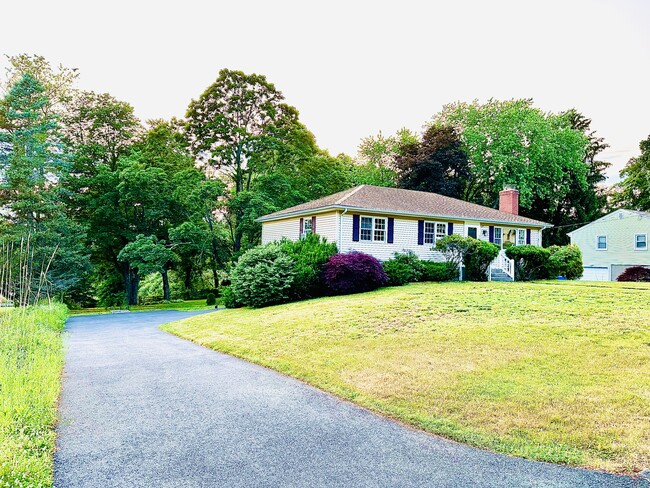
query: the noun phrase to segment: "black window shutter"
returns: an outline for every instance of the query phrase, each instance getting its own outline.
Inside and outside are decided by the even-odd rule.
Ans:
[[[353,225],[352,240],[356,242],[360,241],[359,240],[360,222],[360,216],[358,215],[353,215]]]
[[[423,245],[424,243],[424,220],[418,220],[418,245]]]
[[[452,235],[453,233],[453,223],[449,222],[448,224],[447,233],[448,235]]]
[[[304,218],[300,218],[299,221],[299,235],[301,238],[304,232]]]
[[[526,244],[531,244],[531,229],[526,229]]]
[[[388,218],[387,229],[387,242],[391,244],[394,242],[394,218]]]
[[[489,242],[494,243],[494,226],[489,226]]]
[[[311,232],[314,234],[316,233],[316,216],[312,216],[311,218],[312,228]]]

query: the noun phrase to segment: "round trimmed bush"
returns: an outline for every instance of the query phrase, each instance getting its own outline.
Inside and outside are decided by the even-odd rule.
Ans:
[[[529,244],[509,247],[505,252],[507,257],[515,261],[515,279],[518,281],[527,281],[537,279],[543,279],[548,277],[548,271],[547,264],[551,254],[548,250],[538,246]]]
[[[215,305],[216,303],[216,295],[213,293],[208,293],[206,297],[206,305],[210,306],[211,305]]]
[[[376,289],[387,284],[389,279],[380,262],[375,258],[367,254],[359,252],[353,252],[349,253],[332,255],[324,267],[323,276],[325,284],[332,293],[337,294],[347,294],[364,292]]]
[[[583,268],[581,251],[577,245],[569,245],[567,246],[552,246],[548,248],[550,255],[547,266],[549,275],[552,278],[563,276],[567,279],[571,280],[580,278],[583,274]]]
[[[273,243],[267,245],[254,248],[247,251],[238,260],[230,275],[231,285],[230,289],[237,301],[245,306],[260,307],[287,302],[290,298],[290,293],[296,274],[294,261],[284,253],[278,244]]]

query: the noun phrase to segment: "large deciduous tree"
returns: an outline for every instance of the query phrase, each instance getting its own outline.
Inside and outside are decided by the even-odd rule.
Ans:
[[[461,146],[461,140],[453,127],[436,125],[431,125],[425,130],[421,141],[403,145],[395,161],[398,172],[399,180],[398,186],[407,189],[437,193],[457,198],[461,197],[469,177],[469,162],[467,156]]]
[[[640,142],[641,155],[631,158],[620,174],[622,181],[616,186],[614,196],[614,203],[619,206],[642,211],[650,211],[650,134],[648,138]]]
[[[597,219],[604,215],[607,205],[607,196],[603,183],[606,178],[605,171],[611,164],[598,158],[609,145],[591,129],[591,119],[572,109],[560,115],[568,120],[571,128],[583,134],[587,141],[583,155],[583,163],[586,169],[586,173],[584,182],[581,174],[570,171],[563,171],[562,179],[557,182],[558,191],[556,195],[545,198],[535,195],[528,211],[528,216],[551,223],[555,226],[543,232],[543,245],[567,245],[570,240],[567,233],[586,223]]]
[[[497,205],[499,191],[507,185],[515,185],[520,193],[520,204],[524,211],[529,209],[534,198],[552,199],[551,204],[560,192],[565,192],[567,188],[558,188],[557,183],[563,179],[567,173],[573,173],[579,185],[585,185],[588,169],[583,160],[588,139],[580,131],[574,130],[568,117],[545,113],[534,107],[531,99],[505,101],[491,100],[484,104],[475,101],[470,104],[460,102],[448,105],[433,120],[438,123],[455,127],[458,132],[470,162],[471,177],[463,193],[463,199],[490,206]]]

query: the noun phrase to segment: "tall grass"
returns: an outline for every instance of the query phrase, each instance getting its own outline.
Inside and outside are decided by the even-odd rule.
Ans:
[[[62,331],[68,311],[64,305],[52,304],[10,309],[0,309],[0,487],[52,487],[53,452],[55,439],[54,427],[57,409],[56,404],[60,389],[60,376],[63,365]]]

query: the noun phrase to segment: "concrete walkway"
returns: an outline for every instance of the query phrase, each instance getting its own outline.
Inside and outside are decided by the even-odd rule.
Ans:
[[[646,481],[522,460],[486,452],[415,431],[360,409],[270,370],[192,344],[156,329],[160,324],[192,315],[186,312],[164,311],[77,317],[68,320],[67,353],[55,465],[55,486],[59,488],[86,487],[116,488],[121,487],[355,487],[649,487]]]

